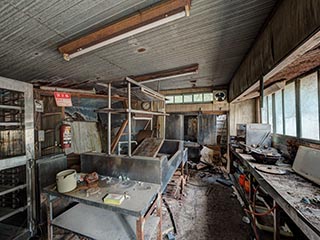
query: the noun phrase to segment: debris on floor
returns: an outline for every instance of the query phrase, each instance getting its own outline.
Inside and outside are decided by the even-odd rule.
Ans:
[[[229,180],[224,177],[224,173],[221,169],[209,168],[203,172],[195,170],[190,170],[189,180],[185,186],[184,197],[177,199],[165,193],[163,197],[169,205],[173,215],[177,229],[176,240],[188,240],[201,239],[206,240],[217,239],[221,240],[238,239],[240,240],[251,239],[251,226],[242,220],[244,213],[237,199],[230,197],[234,192],[232,188],[219,183],[216,179]],[[163,231],[173,226],[172,225],[168,211],[163,206]],[[165,240],[167,235],[163,234]]]

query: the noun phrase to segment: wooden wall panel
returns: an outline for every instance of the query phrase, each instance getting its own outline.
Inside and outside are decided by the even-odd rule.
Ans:
[[[251,86],[257,82],[261,76],[266,74],[276,66],[280,61],[286,57],[296,48],[300,45],[313,34],[320,30],[320,0],[308,0],[304,1],[298,0],[288,0],[286,1],[282,1],[266,26],[257,39],[249,53],[247,55],[231,80],[229,87],[229,101],[233,101],[235,99]]]

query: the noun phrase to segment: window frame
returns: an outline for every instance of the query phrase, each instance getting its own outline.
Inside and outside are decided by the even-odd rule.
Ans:
[[[264,96],[264,101],[263,106],[266,107],[266,114],[267,114],[266,118],[267,122],[262,122],[265,123],[272,124],[272,130],[273,134],[277,135],[281,135],[289,137],[293,137],[313,143],[320,144],[320,67],[317,70],[304,74],[300,76],[295,79],[286,82],[286,86],[292,83],[294,83],[295,90],[294,95],[295,93],[295,111],[296,115],[295,120],[296,126],[296,135],[286,135],[285,108],[286,110],[285,101],[284,89],[278,90],[282,92],[282,103],[283,133],[276,133],[276,112],[275,105],[276,107],[275,98],[275,92],[271,94]],[[317,79],[316,78],[317,83],[318,113],[319,135],[319,139],[314,139],[306,138],[302,137],[302,122],[300,96],[301,85],[300,83],[302,78],[303,78],[316,73]],[[270,118],[269,117],[270,113],[269,104],[268,102],[269,98],[272,98],[272,123],[269,122]],[[262,111],[260,111],[261,122],[262,120]]]

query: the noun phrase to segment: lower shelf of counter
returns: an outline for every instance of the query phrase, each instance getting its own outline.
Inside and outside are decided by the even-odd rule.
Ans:
[[[136,218],[132,216],[121,215],[111,211],[87,205],[83,204],[77,204],[77,205],[66,211],[54,219],[51,224],[54,226],[65,229],[83,236],[99,240],[114,239],[124,240],[131,239],[136,239]],[[155,216],[150,216],[144,224],[144,233],[145,239],[150,239],[155,234],[160,218]]]

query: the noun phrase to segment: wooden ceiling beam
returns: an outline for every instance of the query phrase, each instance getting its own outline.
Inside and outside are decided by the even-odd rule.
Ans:
[[[69,42],[58,47],[59,52],[65,55],[69,55],[76,52],[97,44],[117,36],[138,28],[183,11],[188,10],[186,13],[187,15],[190,8],[191,0],[169,0],[162,3],[158,4],[154,6],[138,12],[133,15],[120,20],[101,29],[92,33]]]

